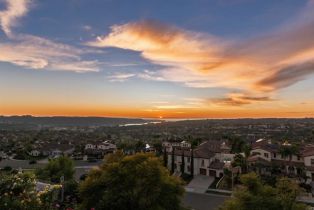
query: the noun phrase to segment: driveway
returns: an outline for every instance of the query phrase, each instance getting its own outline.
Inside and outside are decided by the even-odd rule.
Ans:
[[[200,175],[195,175],[193,179],[185,188],[187,192],[205,193],[209,186],[213,183],[215,178],[210,176]]]
[[[202,194],[198,193],[186,192],[184,196],[183,201],[184,206],[192,209],[193,210],[217,210],[219,206],[221,206],[226,199],[230,198],[231,197],[221,195],[211,194]]]

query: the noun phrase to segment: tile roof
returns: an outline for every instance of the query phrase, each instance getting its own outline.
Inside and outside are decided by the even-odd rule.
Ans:
[[[312,156],[314,156],[314,146],[312,145],[310,146],[305,146],[302,152],[301,153],[303,157]]]
[[[272,161],[271,161],[273,165],[282,166],[282,165],[289,166],[304,167],[304,162],[289,161],[287,160],[280,160],[272,159]]]
[[[225,164],[224,162],[215,161],[211,163],[209,167],[211,169],[223,169]]]
[[[219,141],[206,141],[201,144],[195,149],[193,154],[195,158],[200,158],[209,159],[215,156],[216,153],[220,153],[222,152],[221,147],[221,142]],[[174,154],[177,156],[181,156],[182,154],[182,152],[184,152],[184,156],[190,157],[191,155],[191,150],[187,150],[175,149]],[[171,154],[171,152],[167,153],[170,154]]]

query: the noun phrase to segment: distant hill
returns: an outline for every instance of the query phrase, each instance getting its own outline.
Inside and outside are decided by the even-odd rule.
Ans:
[[[36,117],[26,115],[28,116],[0,116],[0,128],[8,128],[6,127],[15,128],[13,127],[22,128],[29,128],[27,129],[42,127],[78,127],[101,126],[115,126],[123,124],[137,124],[149,122],[151,121],[142,119],[124,118],[120,118],[98,117],[66,117],[62,116],[50,117]]]

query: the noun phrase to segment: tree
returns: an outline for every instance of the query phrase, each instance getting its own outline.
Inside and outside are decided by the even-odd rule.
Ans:
[[[181,197],[184,191],[181,180],[176,177],[171,176],[166,168],[162,166],[160,159],[151,154],[144,154],[141,153],[130,156],[126,156],[121,159],[119,158],[113,158],[116,154],[110,155],[112,160],[106,160],[104,164],[100,167],[91,171],[85,181],[82,182],[80,186],[80,194],[82,199],[81,209],[89,209],[93,208],[98,209],[103,209],[118,210],[122,209],[137,210],[177,210],[182,209],[181,204]]]
[[[191,173],[191,177],[193,178],[194,176],[194,150],[199,144],[200,140],[198,139],[192,139],[194,140],[190,140],[191,144],[191,152],[190,150],[191,154],[191,171],[190,169]]]
[[[69,181],[73,179],[74,171],[75,173],[73,161],[69,158],[63,156],[58,158],[50,160],[48,164],[43,168],[36,171],[36,174],[39,179],[45,180],[54,183],[59,183],[62,176],[64,176],[65,181]]]
[[[292,156],[295,155],[297,155],[299,152],[298,148],[296,147],[298,146],[292,145],[282,145],[280,148],[280,154],[281,154],[283,158],[289,157],[289,161],[293,160],[292,159]]]
[[[241,181],[243,185],[239,187],[234,193],[234,196],[230,199],[226,201],[220,209],[221,210],[267,210],[271,209],[282,210],[306,210],[307,206],[300,204],[296,202],[296,196],[298,195],[297,186],[290,181],[279,181],[277,184],[277,188],[274,188],[268,185],[264,185],[259,178],[255,173],[249,173],[241,176]]]
[[[247,167],[245,166],[247,166],[247,162],[245,158],[246,157],[242,157],[244,156],[240,154],[236,154],[234,157],[234,159],[232,163],[232,167],[236,167],[237,166],[241,167],[242,171],[245,171]]]
[[[164,147],[163,152],[163,158],[164,166],[167,167],[168,165],[168,156],[167,152],[166,147]]]
[[[36,182],[34,174],[28,173],[20,173],[20,172],[16,174],[10,174],[0,175],[0,209],[13,210],[26,210],[30,209],[35,210],[40,210],[44,209],[48,210],[52,209],[51,203],[52,203],[53,194],[55,190],[59,189],[60,186],[56,185],[52,186],[44,191],[38,193],[35,186]]]
[[[181,173],[184,174],[185,168],[184,154],[184,150],[182,149],[181,163]]]
[[[247,144],[244,140],[238,137],[227,137],[228,139],[229,145],[231,145],[231,152],[235,153],[239,153],[243,152],[243,151]]]
[[[145,147],[145,143],[144,142],[139,140],[139,142],[138,140],[135,144],[135,149],[137,152],[141,152]]]
[[[293,161],[292,160],[292,156],[294,155],[298,155],[299,154],[299,150],[297,146],[295,145],[285,145],[283,144],[280,148],[280,153],[283,158],[289,157],[289,162]]]
[[[276,187],[278,194],[279,199],[283,208],[283,210],[290,210],[294,209],[298,210],[304,208],[303,205],[297,204],[295,201],[300,192],[300,188],[299,187],[296,183],[285,177],[279,179],[276,185]]]
[[[175,147],[172,148],[171,157],[171,174],[175,173],[174,172],[175,167],[175,163],[174,158],[175,158],[174,154],[175,150]]]
[[[163,147],[161,142],[160,141],[158,142],[154,142],[153,145],[154,149],[155,147],[156,153],[158,156],[161,154],[162,154],[163,150]]]

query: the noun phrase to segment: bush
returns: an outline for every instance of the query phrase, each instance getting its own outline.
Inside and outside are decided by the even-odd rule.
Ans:
[[[12,171],[12,167],[10,166],[6,166],[1,170],[3,171],[7,171],[8,172]]]
[[[35,160],[31,160],[30,159],[29,164],[36,164],[38,162]]]

